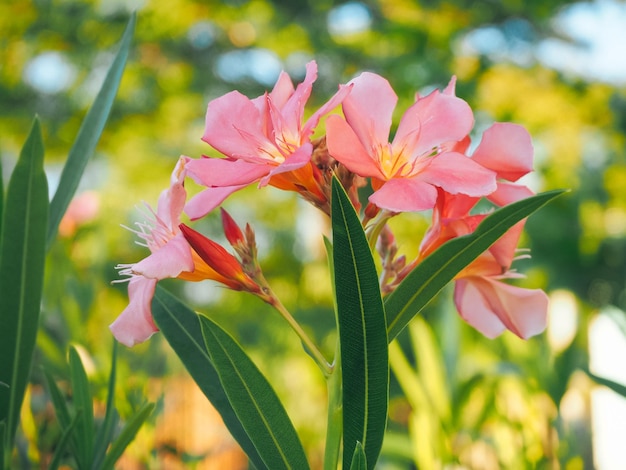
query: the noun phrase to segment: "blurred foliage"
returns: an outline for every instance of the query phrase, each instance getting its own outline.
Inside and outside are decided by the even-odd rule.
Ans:
[[[111,61],[131,9],[139,10],[134,45],[113,112],[80,189],[94,191],[99,200],[98,216],[61,236],[50,251],[37,359],[60,377],[66,375],[64,354],[70,342],[79,344],[93,356],[100,396],[104,398],[111,338],[106,327],[126,305],[126,284],[110,284],[117,276],[114,265],[142,259],[146,249],[134,244],[133,234],[119,227],[144,218],[141,200],[154,205],[180,153],[194,157],[213,151],[200,141],[207,101],[233,89],[254,97],[271,87],[280,68],[287,70],[296,82],[303,77],[305,63],[314,57],[320,67],[311,105],[322,103],[341,84],[363,70],[372,70],[390,79],[400,99],[399,111],[413,100],[415,91],[423,93],[458,76],[457,93],[474,107],[479,131],[494,121],[513,121],[526,126],[534,137],[537,171],[530,183],[537,190],[572,188],[572,192],[536,214],[527,222],[526,245],[532,248],[533,260],[519,262],[518,269],[528,275],[526,285],[574,293],[579,333],[564,347],[556,350],[545,335],[525,343],[509,336],[491,342],[479,336],[449,312],[452,307],[443,301],[426,312],[443,362],[449,403],[460,415],[445,423],[443,440],[450,459],[478,468],[467,455],[485,452],[502,467],[511,464],[511,446],[497,436],[524,436],[513,448],[528,466],[591,464],[590,436],[583,423],[562,418],[561,403],[572,390],[587,396],[591,385],[575,371],[587,365],[587,324],[596,309],[611,304],[626,310],[626,89],[549,70],[534,54],[543,39],[560,35],[552,20],[570,1],[451,1],[375,0],[347,3],[328,0],[131,1],[5,0],[0,5],[0,156],[5,177],[9,174],[34,114],[41,118],[46,148],[46,165],[52,190],[77,129]],[[264,270],[282,300],[330,353],[333,347],[332,300],[320,232],[327,231],[327,222],[300,200],[270,189],[248,188],[229,199],[225,205],[239,223],[250,222],[256,230]],[[225,325],[250,349],[264,371],[274,379],[315,463],[320,458],[325,400],[321,379],[300,352],[298,341],[270,308],[249,297],[204,283],[187,285],[173,280],[164,284]],[[117,399],[122,417],[131,413],[143,394],[159,395],[181,368],[157,335],[148,343],[120,353],[118,373],[126,388]],[[414,256],[427,222],[417,214],[413,224],[392,222],[401,247],[408,257]],[[389,429],[404,437],[412,435],[417,417],[397,386],[398,403]],[[161,454],[156,447],[170,444],[139,437],[133,456],[147,465]],[[487,51],[471,46],[471,35],[487,28],[503,40]],[[221,236],[218,216],[210,216],[198,229],[219,240]],[[400,339],[408,358],[412,359],[410,340],[406,334]],[[171,447],[181,463],[188,450]],[[406,463],[415,459],[402,440]],[[42,382],[35,369],[34,386]]]

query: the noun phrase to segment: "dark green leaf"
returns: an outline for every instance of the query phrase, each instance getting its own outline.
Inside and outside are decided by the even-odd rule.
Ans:
[[[78,462],[80,468],[86,469],[90,468],[93,460],[94,430],[93,402],[86,373],[80,358],[75,348],[70,346],[69,353],[69,360],[73,402],[74,408],[76,414],[80,413],[81,416],[76,425],[76,433],[77,451],[75,456]]]
[[[422,261],[385,300],[385,306],[388,322],[388,340],[392,341],[416,314],[449,282],[464,268],[485,251],[510,228],[564,192],[563,190],[555,190],[534,196],[498,209],[486,218],[482,222],[472,234],[450,240]]]
[[[113,341],[113,346],[111,368],[109,376],[108,390],[106,407],[104,419],[98,431],[94,445],[93,468],[99,468],[105,457],[106,450],[113,438],[115,427],[118,423],[119,417],[114,404],[116,376],[117,341]]]
[[[0,359],[0,381],[9,386],[0,386],[0,421],[6,420],[5,447],[11,449],[19,419],[19,415],[30,371],[39,318],[45,258],[45,236],[48,214],[48,197],[47,182],[43,167],[44,150],[39,120],[35,119],[9,183],[3,214],[2,232],[0,236]]]
[[[120,48],[91,107],[84,118],[76,139],[70,151],[59,181],[59,185],[50,204],[50,218],[47,230],[47,246],[50,246],[56,235],[61,220],[78,187],[81,178],[88,161],[92,155],[99,140],[110,112],[121,79],[128,55],[136,21],[136,14],[133,12],[121,40]]]
[[[626,398],[626,386],[622,384],[613,381],[609,379],[598,376],[586,369],[586,372],[597,384],[605,386],[609,388],[621,396]]]
[[[308,469],[309,467],[301,442],[282,404],[267,380],[235,340],[216,323],[205,317],[200,317],[200,321],[205,343],[213,364],[218,373],[223,387],[234,410],[268,468],[273,469]]]
[[[43,370],[50,396],[55,410],[56,418],[63,430],[70,425],[71,418],[67,404],[62,393],[51,374],[45,369]]]
[[[364,449],[361,443],[357,442],[352,459],[352,464],[351,462],[350,470],[367,470],[367,461]]]
[[[208,355],[200,327],[198,315],[191,310],[175,297],[158,285],[152,304],[152,311],[155,322],[194,380],[205,395],[220,414],[227,428],[258,470],[267,468],[237,417],[220,382],[219,377]]]
[[[358,217],[347,195],[337,180],[333,178],[331,211],[333,242],[333,259],[336,299],[339,328],[343,390],[344,468],[350,468],[350,464],[357,442],[361,442],[364,448],[369,468],[373,468],[380,452],[385,431],[387,415],[389,371],[385,313],[379,287],[374,261],[364,232]]]
[[[54,470],[58,469],[64,454],[67,446],[71,439],[75,428],[77,423],[81,418],[81,413],[77,413],[70,422],[68,426],[62,428],[63,432],[61,437],[57,443],[53,457],[48,466],[48,470]]]
[[[129,419],[119,435],[112,444],[100,469],[103,470],[112,470],[116,462],[121,456],[126,448],[132,441],[143,424],[150,415],[155,407],[155,403],[146,403]]]

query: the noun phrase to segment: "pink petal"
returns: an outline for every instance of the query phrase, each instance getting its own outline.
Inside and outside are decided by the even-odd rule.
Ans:
[[[132,268],[132,272],[147,278],[156,279],[175,278],[183,271],[194,271],[194,265],[190,247],[181,232],[178,232],[174,237],[143,260],[135,264]]]
[[[406,111],[402,118],[393,142],[393,149],[407,148],[413,158],[431,151],[443,143],[460,141],[471,131],[474,122],[472,110],[466,102],[454,96],[440,93],[436,90],[428,96],[421,98]],[[415,129],[419,130],[419,139],[415,139]]]
[[[474,318],[478,316],[493,314],[512,332],[523,339],[527,339],[544,331],[547,323],[547,317],[548,297],[541,289],[526,289],[487,278],[472,278],[467,280],[474,288],[474,301],[479,294],[483,299],[482,305],[477,308],[467,301],[463,306],[467,314]],[[465,297],[469,299],[466,291]]]
[[[291,134],[295,135],[299,134],[301,125],[303,120],[304,110],[305,105],[311,94],[312,90],[312,86],[317,77],[317,66],[315,62],[311,60],[306,67],[306,73],[304,81],[297,86],[296,89],[284,105],[280,106],[280,113]]]
[[[454,297],[454,301],[457,309],[461,317],[469,324],[481,333],[488,338],[492,339],[500,335],[507,328],[493,311],[482,291],[472,282],[468,279],[460,279],[455,282]]]
[[[419,211],[432,209],[436,203],[437,191],[435,187],[416,179],[392,179],[383,184],[383,186],[376,191],[369,197],[369,201],[381,208],[396,212],[400,212]]]
[[[282,108],[286,104],[288,100],[293,94],[295,90],[291,79],[288,74],[283,71],[281,71],[274,87],[269,94],[270,99],[277,107]]]
[[[222,204],[225,199],[233,193],[247,186],[247,184],[243,185],[222,187],[211,187],[202,191],[190,199],[185,206],[185,213],[189,216],[191,220],[196,220],[203,217]]]
[[[155,289],[157,281],[154,279],[149,279],[138,276],[130,279],[128,288],[129,296],[129,304],[113,323],[109,327],[116,339],[123,344],[129,347],[147,340],[153,334],[159,330],[154,323],[151,312],[151,302]]]
[[[530,135],[523,126],[510,123],[496,123],[484,132],[482,140],[471,158],[482,165],[497,172],[498,177],[511,181],[516,181],[532,170],[533,158],[533,148]]]
[[[370,151],[379,144],[388,143],[393,111],[397,102],[397,96],[388,81],[380,76],[369,72],[365,72],[350,82],[353,86],[352,91],[343,101],[342,108],[347,121],[366,149]]]
[[[430,162],[418,176],[421,180],[440,187],[446,191],[452,194],[462,193],[470,196],[478,197],[488,195],[496,189],[495,173],[477,164],[469,158],[461,154],[453,152],[447,152],[431,158]]]
[[[243,160],[239,160],[216,158],[203,158],[199,159],[189,159],[187,163],[187,175],[193,179],[198,184],[209,187],[226,187],[243,185],[247,185],[259,180],[262,177],[268,174],[273,167],[269,162],[259,163],[251,163]]]
[[[490,247],[489,251],[494,257],[500,266],[502,266],[504,270],[508,270],[511,266],[516,254],[518,244],[525,224],[525,220],[519,222],[512,227],[498,240]]]
[[[527,187],[519,184],[501,182],[497,182],[497,190],[486,197],[495,204],[501,207],[526,198],[533,196],[535,193]]]
[[[332,111],[336,107],[343,102],[343,101],[352,90],[352,85],[347,86],[341,85],[336,93],[323,105],[309,117],[302,129],[301,134],[303,138],[309,138],[318,124],[321,117]]]
[[[264,125],[262,117],[258,109],[252,101],[237,91],[233,91],[210,102],[207,109],[205,131],[202,139],[217,150],[227,156],[235,158],[253,158],[258,157],[258,151],[260,147],[273,145],[263,133]]]
[[[260,187],[267,185],[272,176],[287,172],[296,170],[306,165],[310,161],[313,150],[313,145],[309,142],[308,141],[294,152],[281,164],[273,168],[259,183]]]
[[[337,115],[330,115],[326,121],[326,134],[328,150],[330,155],[341,163],[352,172],[363,177],[372,177],[384,180],[385,178],[379,167],[373,158],[368,153],[359,140],[357,136],[347,122]]]
[[[185,157],[181,157],[178,162],[171,176],[171,186],[162,192],[159,198],[157,206],[157,217],[169,230],[173,231],[180,224],[180,217],[186,200],[187,194],[183,184],[185,176]]]

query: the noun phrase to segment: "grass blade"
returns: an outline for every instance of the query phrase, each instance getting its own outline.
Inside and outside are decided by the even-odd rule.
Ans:
[[[39,318],[45,259],[45,236],[48,214],[47,180],[43,168],[44,151],[39,120],[35,119],[9,183],[3,214],[2,232],[0,236],[0,359],[0,381],[9,387],[0,386],[0,421],[6,422],[3,446],[11,450],[19,419],[19,415],[29,377]]]
[[[99,140],[107,120],[120,83],[127,59],[136,22],[136,14],[132,13],[120,44],[120,48],[91,107],[84,118],[76,139],[70,151],[59,181],[58,187],[50,204],[50,218],[47,229],[47,246],[49,247],[56,236],[59,224],[67,208],[75,193],[87,163],[91,157]]]
[[[48,470],[55,470],[59,468],[64,453],[66,448],[72,437],[75,428],[77,423],[80,418],[80,412],[73,417],[73,418],[67,427],[63,427],[63,433],[60,439],[56,444],[55,453],[54,451],[53,457],[49,463]]]
[[[370,248],[358,217],[347,195],[337,180],[333,178],[331,211],[333,242],[333,261],[337,311],[339,327],[343,391],[343,419],[344,439],[343,460],[344,468],[349,468],[357,443],[362,443],[369,469],[374,467],[381,449],[386,426],[388,401],[389,369],[385,313],[379,287],[377,274]]]
[[[99,429],[94,443],[93,468],[99,468],[105,457],[106,451],[113,438],[115,427],[118,421],[118,415],[114,405],[116,377],[116,373],[117,347],[118,343],[114,340],[113,345],[111,368],[109,376],[107,400],[104,419]]]
[[[420,263],[385,300],[385,306],[388,322],[388,340],[392,341],[416,314],[449,282],[464,268],[486,250],[510,228],[564,192],[562,189],[539,194],[498,209],[482,221],[475,231],[471,234],[448,241]]]
[[[74,410],[76,414],[80,413],[81,417],[76,424],[76,439],[77,445],[76,459],[78,460],[79,468],[85,469],[90,468],[93,460],[94,430],[93,402],[86,373],[79,355],[74,347],[70,347],[69,352],[69,360]]]

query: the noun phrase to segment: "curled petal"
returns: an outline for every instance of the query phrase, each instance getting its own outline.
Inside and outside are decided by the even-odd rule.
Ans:
[[[395,212],[400,212],[419,211],[432,209],[436,203],[437,191],[435,187],[429,184],[414,178],[415,179],[393,179],[386,182],[376,191],[369,197],[369,201],[375,204],[379,207]]]
[[[259,186],[263,186],[267,185],[271,177],[279,174],[297,170],[298,169],[303,167],[308,164],[311,158],[313,147],[310,142],[306,142],[289,156],[284,162],[277,166],[273,167],[269,173],[259,181]]]
[[[156,286],[157,280],[137,276],[130,279],[128,288],[129,296],[129,304],[113,323],[109,327],[116,339],[123,344],[129,347],[147,340],[153,334],[159,330],[154,323],[151,312],[151,302]]]
[[[462,154],[451,152],[432,157],[429,164],[418,176],[421,180],[440,187],[446,191],[452,194],[462,193],[470,196],[478,197],[487,195],[493,192],[496,188],[496,181],[494,172],[481,166]]]
[[[548,296],[541,289],[526,289],[510,285],[493,279],[476,277],[457,281],[455,288],[455,303],[462,317],[469,323],[488,337],[495,337],[506,328],[524,340],[545,331],[547,319]]]
[[[192,221],[203,217],[217,207],[222,204],[225,199],[233,193],[247,186],[248,184],[244,185],[221,187],[211,187],[202,191],[190,199],[185,206],[185,211]]]
[[[147,278],[156,279],[174,278],[184,271],[193,271],[194,265],[190,248],[183,235],[179,232],[165,244],[141,261],[135,264],[132,268],[133,273],[138,274]]]
[[[313,132],[313,131],[318,124],[321,117],[332,111],[336,107],[343,102],[343,101],[351,91],[352,87],[351,85],[344,86],[342,85],[336,93],[324,104],[313,113],[306,122],[301,132],[302,136],[308,138]]]
[[[170,187],[161,193],[157,205],[157,217],[171,232],[181,223],[179,219],[184,207],[187,195],[184,185],[184,179],[186,174],[185,167],[186,157],[181,157],[172,173],[171,178]]]
[[[535,194],[532,190],[525,186],[518,184],[508,183],[500,181],[497,184],[497,189],[487,197],[490,201],[499,206],[504,206],[532,196]]]
[[[484,132],[482,140],[471,158],[485,167],[497,172],[499,178],[514,182],[531,171],[533,162],[533,148],[530,135],[524,127],[511,123],[496,123]]]
[[[197,183],[204,186],[211,187],[222,187],[244,185],[248,185],[269,173],[273,166],[267,163],[251,163],[243,160],[239,160],[220,158],[203,158],[199,159],[189,159],[186,164],[187,171],[187,175]]]
[[[370,150],[379,143],[388,142],[392,119],[392,114],[397,102],[397,96],[387,80],[376,74],[365,72],[350,82],[353,86],[351,92],[343,101],[342,107],[346,119],[366,149]]]

